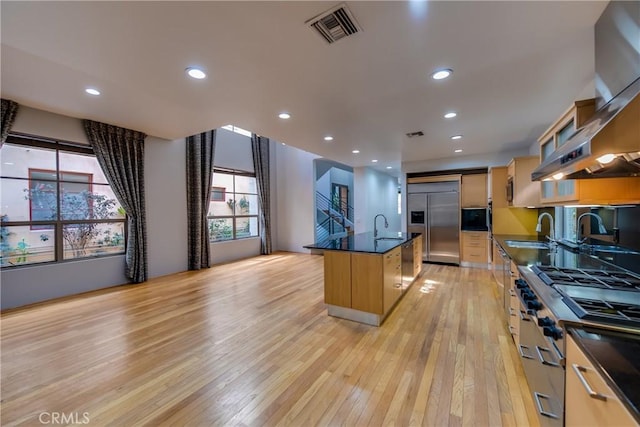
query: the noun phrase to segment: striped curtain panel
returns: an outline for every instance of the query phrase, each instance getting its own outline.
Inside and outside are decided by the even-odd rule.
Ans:
[[[254,168],[256,176],[258,197],[260,202],[260,216],[259,214],[261,229],[261,254],[266,255],[272,253],[271,226],[270,203],[270,172],[269,149],[269,139],[252,133],[251,143],[252,141],[252,151]]]
[[[88,120],[83,120],[84,129],[92,146],[98,161],[117,199],[127,214],[128,232],[125,258],[126,262],[126,276],[135,283],[146,282],[148,273],[144,174],[144,141],[146,135],[140,132]]]
[[[1,99],[1,131],[0,148],[6,140],[10,130],[15,120],[19,104],[11,100]]]
[[[207,216],[210,202],[214,161],[216,130],[210,131],[187,137],[186,142],[186,158],[188,233],[188,270],[197,270],[210,267],[210,248],[208,222]]]

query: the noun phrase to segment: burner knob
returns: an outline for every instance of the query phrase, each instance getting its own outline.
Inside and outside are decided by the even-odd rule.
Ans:
[[[542,304],[536,299],[532,299],[534,300],[527,301],[527,307],[528,309],[537,310],[541,310],[542,308]]]
[[[538,326],[545,327],[551,326],[555,325],[555,321],[549,317],[547,316],[543,317],[545,318],[539,318],[538,321]]]
[[[516,279],[515,282],[516,288],[520,289],[527,288],[528,288],[528,284],[522,279]]]
[[[543,334],[546,336],[552,337],[554,340],[558,340],[562,338],[563,334],[561,329],[554,326],[546,326],[544,327],[543,328]]]
[[[535,300],[536,298],[535,294],[532,291],[528,290],[522,290],[521,293],[521,295],[524,301]]]

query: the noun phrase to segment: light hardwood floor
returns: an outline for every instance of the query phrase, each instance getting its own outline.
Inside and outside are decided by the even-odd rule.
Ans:
[[[495,284],[488,271],[427,264],[423,274],[379,329],[327,316],[323,301],[323,257],[303,254],[279,253],[218,266],[199,272],[186,272],[150,280],[146,284],[114,288],[7,312],[1,315],[1,425],[38,425],[42,413],[73,414],[95,426],[184,425],[335,425],[358,426],[401,425],[470,425],[475,426],[538,425],[519,358],[504,323]]]

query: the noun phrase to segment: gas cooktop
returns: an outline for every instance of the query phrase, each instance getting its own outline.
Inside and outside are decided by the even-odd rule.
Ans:
[[[582,320],[628,326],[635,328],[640,328],[640,277],[628,272],[585,269],[572,269],[547,266],[534,266],[530,269],[546,284],[560,293],[565,304]]]
[[[627,272],[584,269],[575,269],[561,268],[549,266],[535,266],[531,268],[541,279],[546,284],[552,286],[556,285],[579,286],[583,286],[608,289],[622,290],[636,292],[640,292],[640,277]]]

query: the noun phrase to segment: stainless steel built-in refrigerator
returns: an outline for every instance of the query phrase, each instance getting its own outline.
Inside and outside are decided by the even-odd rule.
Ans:
[[[409,233],[418,232],[423,234],[423,262],[438,262],[456,264],[460,264],[459,223],[459,181],[448,181],[421,184],[408,184],[408,191],[407,206],[408,216],[407,221]]]

